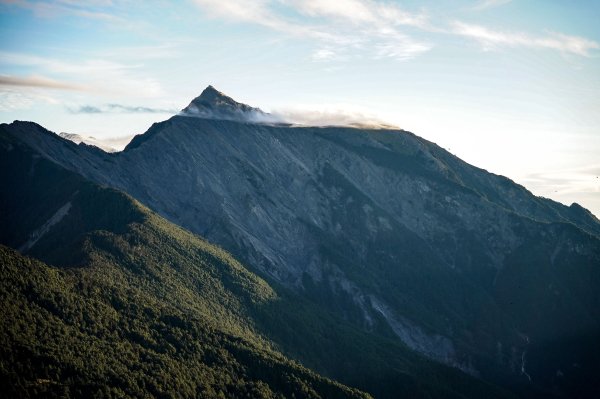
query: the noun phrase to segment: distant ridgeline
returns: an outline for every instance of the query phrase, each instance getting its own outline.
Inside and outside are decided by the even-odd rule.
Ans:
[[[296,127],[279,123],[261,110],[238,103],[210,86],[178,115],[152,126],[145,134],[136,136],[123,152],[107,153],[90,145],[76,145],[28,121],[0,125],[0,237],[2,262],[0,376],[13,396],[78,396],[289,397],[430,397],[434,398],[529,397],[599,397],[600,351],[600,221],[576,203],[569,207],[536,196],[508,179],[471,166],[432,143],[402,130],[373,130],[342,127]]]

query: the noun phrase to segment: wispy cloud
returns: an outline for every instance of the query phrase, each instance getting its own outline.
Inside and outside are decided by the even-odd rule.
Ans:
[[[330,48],[335,46],[337,55],[350,48],[353,54],[376,58],[386,57],[404,61],[415,57],[431,49],[432,45],[426,41],[416,39],[403,31],[402,27],[417,27],[424,30],[428,25],[428,19],[425,14],[408,12],[393,4],[368,0],[310,0],[306,1],[292,0],[283,1],[269,0],[257,0],[249,8],[246,1],[238,0],[195,0],[196,3],[211,15],[259,25],[296,37],[303,37],[315,40],[320,49],[313,54],[312,59],[317,61],[334,60],[333,52]]]
[[[260,25],[293,36],[305,37],[315,40],[318,48],[310,58],[316,61],[350,60],[348,56],[338,57],[342,54],[368,57],[376,59],[389,58],[406,61],[425,53],[433,48],[432,34],[441,36],[456,35],[470,38],[481,43],[486,50],[500,46],[541,48],[587,57],[600,47],[597,41],[556,32],[535,35],[522,32],[510,32],[493,29],[485,26],[457,21],[449,23],[442,21],[433,21],[426,12],[410,12],[393,3],[379,0],[256,0],[250,8],[244,0],[195,0],[196,4],[213,16]],[[512,0],[483,0],[475,4],[474,9],[487,9],[508,4]]]
[[[45,18],[51,18],[63,16],[70,16],[81,17],[112,22],[124,21],[112,12],[113,1],[104,0],[80,1],[61,0],[55,1],[6,0],[0,0],[0,4],[8,6],[13,6],[23,8],[31,11],[35,16]]]
[[[271,114],[276,118],[282,121],[289,123],[306,126],[343,126],[373,128],[398,128],[391,124],[372,114],[367,111],[348,104],[341,104],[337,106],[329,104],[324,104],[320,106],[286,108],[273,110]]]
[[[124,64],[104,59],[86,59],[73,61],[13,52],[0,52],[0,66],[16,66],[29,68],[40,72],[44,77],[35,76],[31,77],[7,77],[6,84],[25,86],[68,90],[87,91],[108,94],[129,94],[134,93],[140,97],[157,97],[163,92],[157,80],[143,75],[143,64]]]
[[[103,59],[85,59],[72,62],[65,60],[22,53],[6,52],[1,51],[0,54],[0,64],[35,67],[43,69],[49,72],[72,75],[101,73],[119,73],[128,70],[138,68],[140,65],[127,65]]]
[[[429,50],[430,46],[426,44],[410,41],[398,37],[397,42],[380,43],[375,46],[375,50],[376,58],[393,58],[399,60],[408,60],[412,58],[417,54],[423,53]]]
[[[17,89],[9,87],[0,87],[0,112],[31,109],[30,108],[37,104],[41,103],[48,104],[58,104],[58,102],[55,98],[39,92],[38,90],[26,88],[17,88]]]
[[[90,89],[82,85],[79,85],[67,82],[63,82],[40,76],[18,77],[12,76],[0,75],[0,86],[32,87],[35,88],[58,89],[63,90],[86,91]]]
[[[295,9],[309,16],[316,17],[334,17],[357,23],[368,22],[373,22],[374,18],[372,11],[365,2],[358,0],[341,0],[337,1],[323,0],[310,0],[306,1],[298,0],[292,0],[290,3]]]
[[[556,50],[565,53],[588,57],[590,56],[592,51],[600,48],[600,44],[595,41],[581,37],[551,32],[544,36],[535,36],[521,32],[506,32],[494,30],[480,25],[469,24],[459,21],[455,21],[452,25],[452,33],[473,39],[479,42],[487,49],[501,46],[541,48]]]
[[[477,10],[481,10],[491,8],[502,6],[512,2],[512,0],[483,0],[476,4],[473,8]]]
[[[312,54],[311,58],[315,61],[329,61],[333,60],[341,58],[340,57],[338,53],[337,53],[333,50],[329,48],[322,48],[317,50]]]
[[[327,18],[336,18],[345,22],[349,22],[361,25],[365,23],[373,23],[379,26],[399,26],[401,25],[425,28],[429,27],[428,16],[422,13],[412,13],[405,10],[394,4],[379,1],[365,0],[291,0],[289,3],[296,11],[310,17]]]
[[[72,113],[93,114],[116,113],[150,113],[171,114],[175,114],[180,111],[176,109],[157,108],[142,106],[134,106],[118,104],[107,104],[99,106],[85,105],[77,107],[66,107]]]
[[[526,174],[521,180],[544,190],[563,193],[569,193],[581,191],[583,189],[590,192],[595,192],[600,196],[600,164],[595,164],[577,168],[571,168],[560,170],[553,170]]]

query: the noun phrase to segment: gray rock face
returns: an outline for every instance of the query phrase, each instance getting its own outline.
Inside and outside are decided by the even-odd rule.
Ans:
[[[482,368],[496,367],[510,372],[509,353],[522,353],[527,344],[521,337],[551,341],[571,333],[597,333],[600,329],[599,301],[600,223],[592,214],[575,204],[569,207],[536,196],[508,179],[469,165],[435,145],[406,131],[341,128],[296,127],[253,123],[249,115],[261,115],[261,110],[240,104],[209,87],[184,110],[181,115],[153,125],[146,134],[139,136],[121,153],[107,154],[90,147],[72,145],[30,123],[13,123],[8,130],[50,159],[97,182],[123,190],[172,221],[224,247],[253,268],[376,334],[392,334],[415,351],[473,374],[485,373]],[[563,287],[559,298],[544,289],[549,283]],[[575,276],[567,282],[562,280],[569,267]],[[528,370],[528,375],[535,380],[537,371]],[[561,325],[574,313],[569,326]],[[527,352],[528,365],[535,354]],[[538,324],[529,322],[535,314]]]
[[[180,113],[181,116],[185,116],[212,119],[230,120],[243,122],[266,123],[271,123],[280,122],[275,117],[256,108],[237,102],[230,97],[218,91],[213,86],[208,86],[205,90],[186,107]]]

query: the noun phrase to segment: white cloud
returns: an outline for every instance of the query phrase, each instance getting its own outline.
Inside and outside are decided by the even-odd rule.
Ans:
[[[317,50],[312,54],[311,58],[315,61],[328,61],[332,60],[339,59],[339,55],[334,51],[330,49],[326,48],[322,48]]]
[[[512,2],[512,0],[483,0],[476,4],[473,8],[477,10],[481,10],[491,8],[502,6]]]
[[[33,105],[35,101],[29,96],[27,96],[20,92],[11,90],[0,90],[0,112],[4,112],[18,110],[29,109]]]
[[[252,3],[252,7],[248,7],[248,2],[241,0],[195,0],[195,3],[200,6],[212,16],[224,18],[232,20],[257,24],[292,36],[301,37],[306,37],[321,41],[343,45],[349,45],[357,42],[355,35],[346,35],[336,31],[330,27],[321,25],[295,21],[284,16],[271,9],[272,1],[258,0]]]
[[[311,17],[333,17],[342,19],[357,23],[372,22],[376,22],[376,17],[371,8],[364,1],[358,0],[295,0],[290,2],[295,9]]]
[[[248,3],[243,0],[231,0],[227,1],[209,0],[195,0],[195,3],[201,6],[214,15],[233,19],[249,21],[266,25],[270,25],[269,18],[270,14],[266,6],[268,2],[263,0],[257,0],[253,1],[252,6],[248,8]]]
[[[521,32],[508,32],[495,30],[484,26],[456,21],[447,26],[446,22],[436,26],[425,12],[410,12],[393,3],[379,0],[256,0],[250,8],[245,0],[195,0],[196,4],[213,16],[257,24],[293,36],[310,38],[316,41],[319,49],[314,52],[311,58],[315,60],[332,61],[341,59],[332,55],[334,45],[336,54],[345,53],[359,57],[365,56],[377,59],[388,58],[404,61],[421,55],[434,47],[430,40],[426,40],[408,33],[406,29],[416,29],[424,33],[446,35],[452,34],[471,38],[478,41],[487,49],[501,46],[541,48],[587,57],[591,55],[592,51],[600,48],[598,42],[581,37],[555,32],[550,32],[543,35],[533,35]],[[476,4],[475,9],[493,8],[507,4],[512,0],[484,0]],[[343,57],[346,61],[350,57]]]
[[[291,0],[289,2],[295,10],[307,16],[325,18],[330,17],[339,19],[357,24],[375,24],[378,26],[393,26],[404,25],[424,28],[428,28],[428,17],[422,13],[413,13],[406,11],[394,4],[379,1],[367,0]]]
[[[600,49],[600,43],[585,38],[557,33],[550,33],[545,36],[534,36],[521,32],[505,32],[493,30],[483,26],[465,23],[456,20],[452,25],[452,33],[471,38],[481,43],[486,49],[493,48],[497,46],[522,47],[541,48],[556,50],[564,53],[568,53],[587,57],[591,55],[592,50]]]
[[[9,87],[0,87],[0,112],[5,112],[19,110],[25,110],[29,109],[38,103],[53,104],[58,104],[58,100],[35,89],[29,88],[20,88],[16,89]]]
[[[95,92],[99,94],[134,94],[139,97],[159,97],[163,92],[158,81],[150,77],[143,76],[142,69],[143,64],[124,64],[102,59],[92,59],[73,61],[31,55],[27,54],[7,52],[0,52],[0,65],[20,66],[30,68],[40,72],[44,77],[38,75],[33,77],[13,76],[5,78],[4,86],[12,82],[12,86],[31,86],[57,89]]]
[[[271,113],[274,117],[285,122],[299,125],[310,126],[342,126],[359,127],[382,128],[398,128],[386,122],[379,117],[369,112],[368,110],[362,109],[350,104],[342,104],[334,105],[332,104],[314,105],[308,106],[299,106],[291,108],[275,109]]]
[[[408,42],[386,43],[379,44],[375,47],[377,58],[393,58],[397,60],[408,60],[421,53],[427,52],[431,47],[428,45],[415,42],[412,43]]]
[[[379,18],[389,22],[394,25],[403,25],[410,26],[422,29],[435,31],[438,30],[429,23],[429,17],[423,13],[412,13],[405,11],[397,6],[385,3],[379,3],[376,7]]]
[[[399,29],[403,26],[419,27],[423,29],[427,26],[427,17],[423,14],[415,14],[407,12],[394,5],[370,0],[279,0],[260,0],[252,3],[252,7],[248,7],[248,2],[239,0],[194,0],[197,4],[213,16],[257,24],[292,36],[309,38],[315,40],[321,48],[313,54],[312,60],[334,60],[332,46],[336,46],[336,53],[349,48],[354,56],[367,56],[373,58],[389,57],[404,61],[413,58],[430,49],[431,45],[423,41],[416,40]],[[395,51],[380,51],[384,47]]]
[[[109,22],[125,22],[112,12],[112,1],[97,0],[93,1],[87,1],[83,2],[79,1],[62,0],[56,1],[39,1],[17,0],[1,0],[0,3],[11,6],[15,6],[30,10],[35,16],[43,18],[53,18],[63,16],[73,16],[101,20]]]

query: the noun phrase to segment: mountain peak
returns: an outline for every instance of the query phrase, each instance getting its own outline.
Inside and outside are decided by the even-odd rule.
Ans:
[[[246,105],[237,102],[230,97],[221,92],[211,85],[208,85],[202,92],[199,96],[195,98],[192,102],[202,102],[207,104],[217,104],[222,102],[231,104]]]
[[[181,111],[180,115],[210,119],[234,120],[234,121],[258,123],[259,122],[276,122],[270,114],[266,113],[261,110],[239,102],[219,91],[211,85],[208,85],[199,96],[192,100],[190,104]]]

